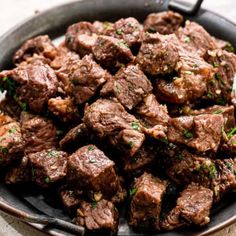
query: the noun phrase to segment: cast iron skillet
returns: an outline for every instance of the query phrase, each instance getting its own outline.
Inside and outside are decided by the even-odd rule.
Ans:
[[[48,34],[54,39],[56,39],[65,33],[66,28],[72,23],[84,20],[92,21],[96,20],[105,21],[114,21],[122,17],[127,17],[131,16],[136,17],[141,23],[149,13],[163,11],[171,8],[182,13],[186,18],[196,21],[202,25],[213,35],[219,38],[229,41],[236,47],[236,25],[224,18],[214,13],[204,9],[199,9],[203,0],[198,0],[196,4],[190,8],[187,6],[174,1],[152,0],[85,0],[71,2],[51,9],[41,13],[16,26],[1,37],[0,38],[0,70],[5,69],[11,66],[11,60],[13,52],[26,40],[34,36],[41,34]],[[44,200],[44,195],[36,189],[29,186],[24,189],[20,188],[5,186],[4,182],[0,182],[0,210],[1,210],[22,220],[26,221],[30,221],[32,226],[38,229],[53,235],[71,235],[68,230],[73,229],[70,225],[66,225],[62,220],[70,221],[66,214],[53,202],[49,203]],[[234,201],[236,194],[232,194],[213,209],[213,211],[210,224],[202,228],[191,228],[180,231],[161,233],[157,235],[167,236],[188,235],[207,235],[217,231],[235,222],[236,222],[236,201]],[[119,235],[137,235],[127,226],[124,215],[125,211],[120,218]],[[36,224],[31,222],[40,222],[44,224]],[[56,217],[56,219],[51,218]]]

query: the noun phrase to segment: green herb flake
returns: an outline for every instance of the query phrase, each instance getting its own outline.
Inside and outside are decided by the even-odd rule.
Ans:
[[[54,157],[52,156],[57,156],[57,151],[53,150],[49,150],[47,153],[47,156]]]
[[[178,160],[183,160],[183,158],[184,158],[182,153],[179,153],[177,156]]]
[[[116,32],[118,35],[122,35],[122,30],[121,29],[117,29]]]
[[[92,151],[96,148],[93,146],[89,146],[88,149],[88,151]]]
[[[190,131],[186,130],[185,130],[183,134],[187,139],[193,138],[193,135]]]
[[[185,44],[186,43],[190,43],[191,40],[189,36],[186,36],[184,39]]]
[[[236,146],[236,141],[234,141],[232,142],[233,146]]]
[[[232,167],[231,163],[227,162],[225,163],[227,168],[230,170],[231,170],[231,165]]]
[[[234,174],[236,177],[236,170],[234,170]]]
[[[220,98],[216,100],[216,103],[219,105],[225,105],[226,103],[226,101],[222,98]]]
[[[6,90],[10,96],[14,96],[15,94],[16,89],[16,85],[15,81],[14,81],[6,76],[2,78],[3,83],[0,89],[2,90],[0,91],[2,91]]]
[[[50,183],[50,181],[49,177],[47,177],[44,179],[45,183],[48,183],[46,184]]]
[[[0,151],[1,151],[3,155],[7,155],[9,152],[8,148],[4,147],[1,147],[0,145]]]
[[[95,201],[91,203],[92,210],[93,208],[94,210],[97,206],[97,202]]]
[[[132,196],[134,196],[137,192],[138,189],[136,188],[131,188],[129,191],[129,195]]]
[[[3,160],[0,156],[0,162],[4,161]]]
[[[227,133],[227,136],[229,140],[235,133],[236,135],[236,127],[234,127],[231,131]]]
[[[156,33],[156,31],[154,27],[149,27],[147,31],[150,33]]]
[[[211,165],[209,168],[209,177],[211,178],[215,177],[217,171],[215,165]]]
[[[129,141],[128,144],[129,147],[132,148],[134,147],[134,142],[133,141]]]
[[[131,126],[134,131],[135,130],[139,131],[140,130],[140,126],[138,122],[134,121],[131,123]]]
[[[212,98],[212,93],[210,92],[208,92],[207,95],[208,98]]]
[[[160,140],[160,141],[166,144],[168,144],[169,143],[167,138],[162,138],[158,140]]]
[[[221,74],[217,73],[215,73],[215,79],[220,80],[222,80],[222,78]]]
[[[193,75],[193,72],[189,71],[185,71],[184,73],[189,75]]]
[[[213,114],[220,114],[224,111],[222,110],[217,110],[212,113]]]
[[[231,43],[228,42],[225,47],[224,49],[229,52],[234,52],[235,50]]]
[[[27,109],[27,103],[26,102],[18,101],[18,103],[20,107],[23,111],[26,111]]]
[[[13,134],[16,132],[16,127],[13,127],[7,131],[10,133]]]
[[[218,68],[219,66],[220,65],[216,62],[213,62],[213,66],[214,68]]]
[[[64,134],[64,131],[59,129],[56,131],[57,136],[60,136]]]

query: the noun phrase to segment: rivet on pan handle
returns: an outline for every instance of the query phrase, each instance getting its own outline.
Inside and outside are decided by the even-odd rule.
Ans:
[[[168,5],[169,9],[180,12],[181,13],[183,13],[187,15],[193,15],[197,13],[200,8],[203,1],[204,0],[197,0],[193,6],[190,6],[192,5],[186,3],[186,1],[170,0]]]

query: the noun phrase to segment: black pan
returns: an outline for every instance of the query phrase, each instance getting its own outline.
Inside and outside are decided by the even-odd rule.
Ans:
[[[127,17],[131,16],[135,17],[142,22],[149,13],[163,11],[171,8],[182,13],[188,19],[196,21],[202,25],[213,35],[217,37],[231,42],[234,47],[236,47],[236,25],[228,20],[214,13],[204,9],[199,9],[202,1],[197,1],[196,5],[190,8],[179,3],[160,0],[85,0],[83,1],[76,1],[59,6],[38,14],[13,28],[0,38],[0,69],[8,69],[11,65],[11,60],[13,52],[26,40],[34,36],[41,34],[49,34],[53,39],[57,39],[65,33],[67,26],[75,22],[83,20],[94,21],[94,20],[109,21],[114,21],[122,17]],[[53,235],[72,235],[66,230],[71,228],[67,225],[63,225],[63,220],[70,220],[67,216],[57,205],[44,201],[44,196],[35,190],[32,191],[30,187],[23,189],[11,188],[6,186],[0,182],[0,210],[5,212],[25,221],[30,221],[32,226],[38,229]],[[236,207],[235,194],[232,194],[213,209],[211,223],[203,228],[190,228],[185,230],[158,234],[163,236],[192,235],[207,235],[217,231],[235,222],[236,222]],[[127,225],[124,217],[121,216],[118,235],[136,235]],[[31,223],[33,222],[40,222],[44,224]],[[56,217],[56,219],[51,218]]]

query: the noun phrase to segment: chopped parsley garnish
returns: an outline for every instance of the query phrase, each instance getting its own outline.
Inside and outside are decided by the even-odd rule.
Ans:
[[[219,64],[217,62],[213,62],[213,67],[215,68],[219,67]]]
[[[236,127],[234,127],[231,131],[227,133],[227,136],[229,140],[235,133],[236,135]]]
[[[103,22],[104,29],[109,30],[113,29],[112,24],[113,23],[107,22]]]
[[[219,105],[225,105],[226,103],[226,101],[222,98],[220,98],[216,100],[216,103]]]
[[[91,206],[94,210],[97,206],[97,202],[95,201],[91,203]]]
[[[236,146],[236,141],[235,141],[231,143],[234,144],[232,145]]]
[[[137,192],[138,189],[136,188],[131,188],[129,191],[129,195],[132,196],[134,196]]]
[[[150,33],[156,33],[156,32],[155,28],[151,27],[149,27],[147,31]]]
[[[47,156],[51,156],[52,157],[57,155],[57,151],[53,150],[51,150],[47,152]]]
[[[134,142],[133,141],[129,141],[128,144],[130,148],[133,148],[134,144]]]
[[[0,156],[0,162],[3,161],[3,160]]]
[[[183,73],[190,75],[192,75],[194,73],[190,71],[186,71]]]
[[[59,136],[63,135],[64,131],[59,129],[56,131],[57,136]]]
[[[26,102],[18,101],[18,103],[20,107],[23,111],[26,111],[27,109],[27,103]]]
[[[122,30],[121,29],[117,29],[116,32],[118,35],[122,35]]]
[[[225,47],[224,49],[229,52],[234,52],[235,50],[231,43],[228,42]]]
[[[8,148],[0,146],[0,151],[1,151],[3,155],[7,155],[9,151]]]
[[[32,177],[33,180],[35,177],[35,169],[33,167],[31,171]]]
[[[96,163],[96,160],[95,159],[91,159],[90,158],[89,163]]]
[[[6,90],[10,96],[14,96],[15,95],[16,85],[15,81],[14,81],[11,79],[10,79],[6,76],[2,78],[3,83],[4,82],[1,87],[0,89],[3,93],[4,90]]]
[[[234,174],[236,177],[236,170],[234,170]]]
[[[88,151],[92,151],[96,148],[93,146],[89,146],[88,149]]]
[[[183,134],[187,139],[193,138],[193,135],[190,131],[186,130],[185,130]]]
[[[221,74],[217,73],[215,73],[215,77],[216,79],[221,81],[222,79],[222,78]]]
[[[213,114],[220,114],[224,111],[222,110],[217,110],[212,113]]]
[[[44,179],[45,183],[48,183],[46,184],[50,183],[50,181],[49,177],[47,177]]]
[[[14,134],[16,131],[16,127],[12,127],[12,128],[8,130],[8,132]]]
[[[209,177],[212,178],[215,176],[217,171],[215,165],[211,165],[209,168]]]
[[[179,160],[183,160],[183,158],[184,158],[182,153],[179,153],[177,156],[177,157]]]
[[[210,92],[208,92],[207,95],[208,98],[212,98],[212,93]]]
[[[226,163],[226,167],[230,170],[231,170],[231,163],[227,162]]]
[[[186,43],[190,43],[191,40],[189,36],[186,36],[184,39],[185,44]]]
[[[133,130],[138,130],[136,131],[140,130],[140,127],[138,122],[135,121],[131,123],[131,126]]]
[[[169,143],[167,138],[162,138],[158,140],[160,140],[160,141],[166,144],[168,144]]]

